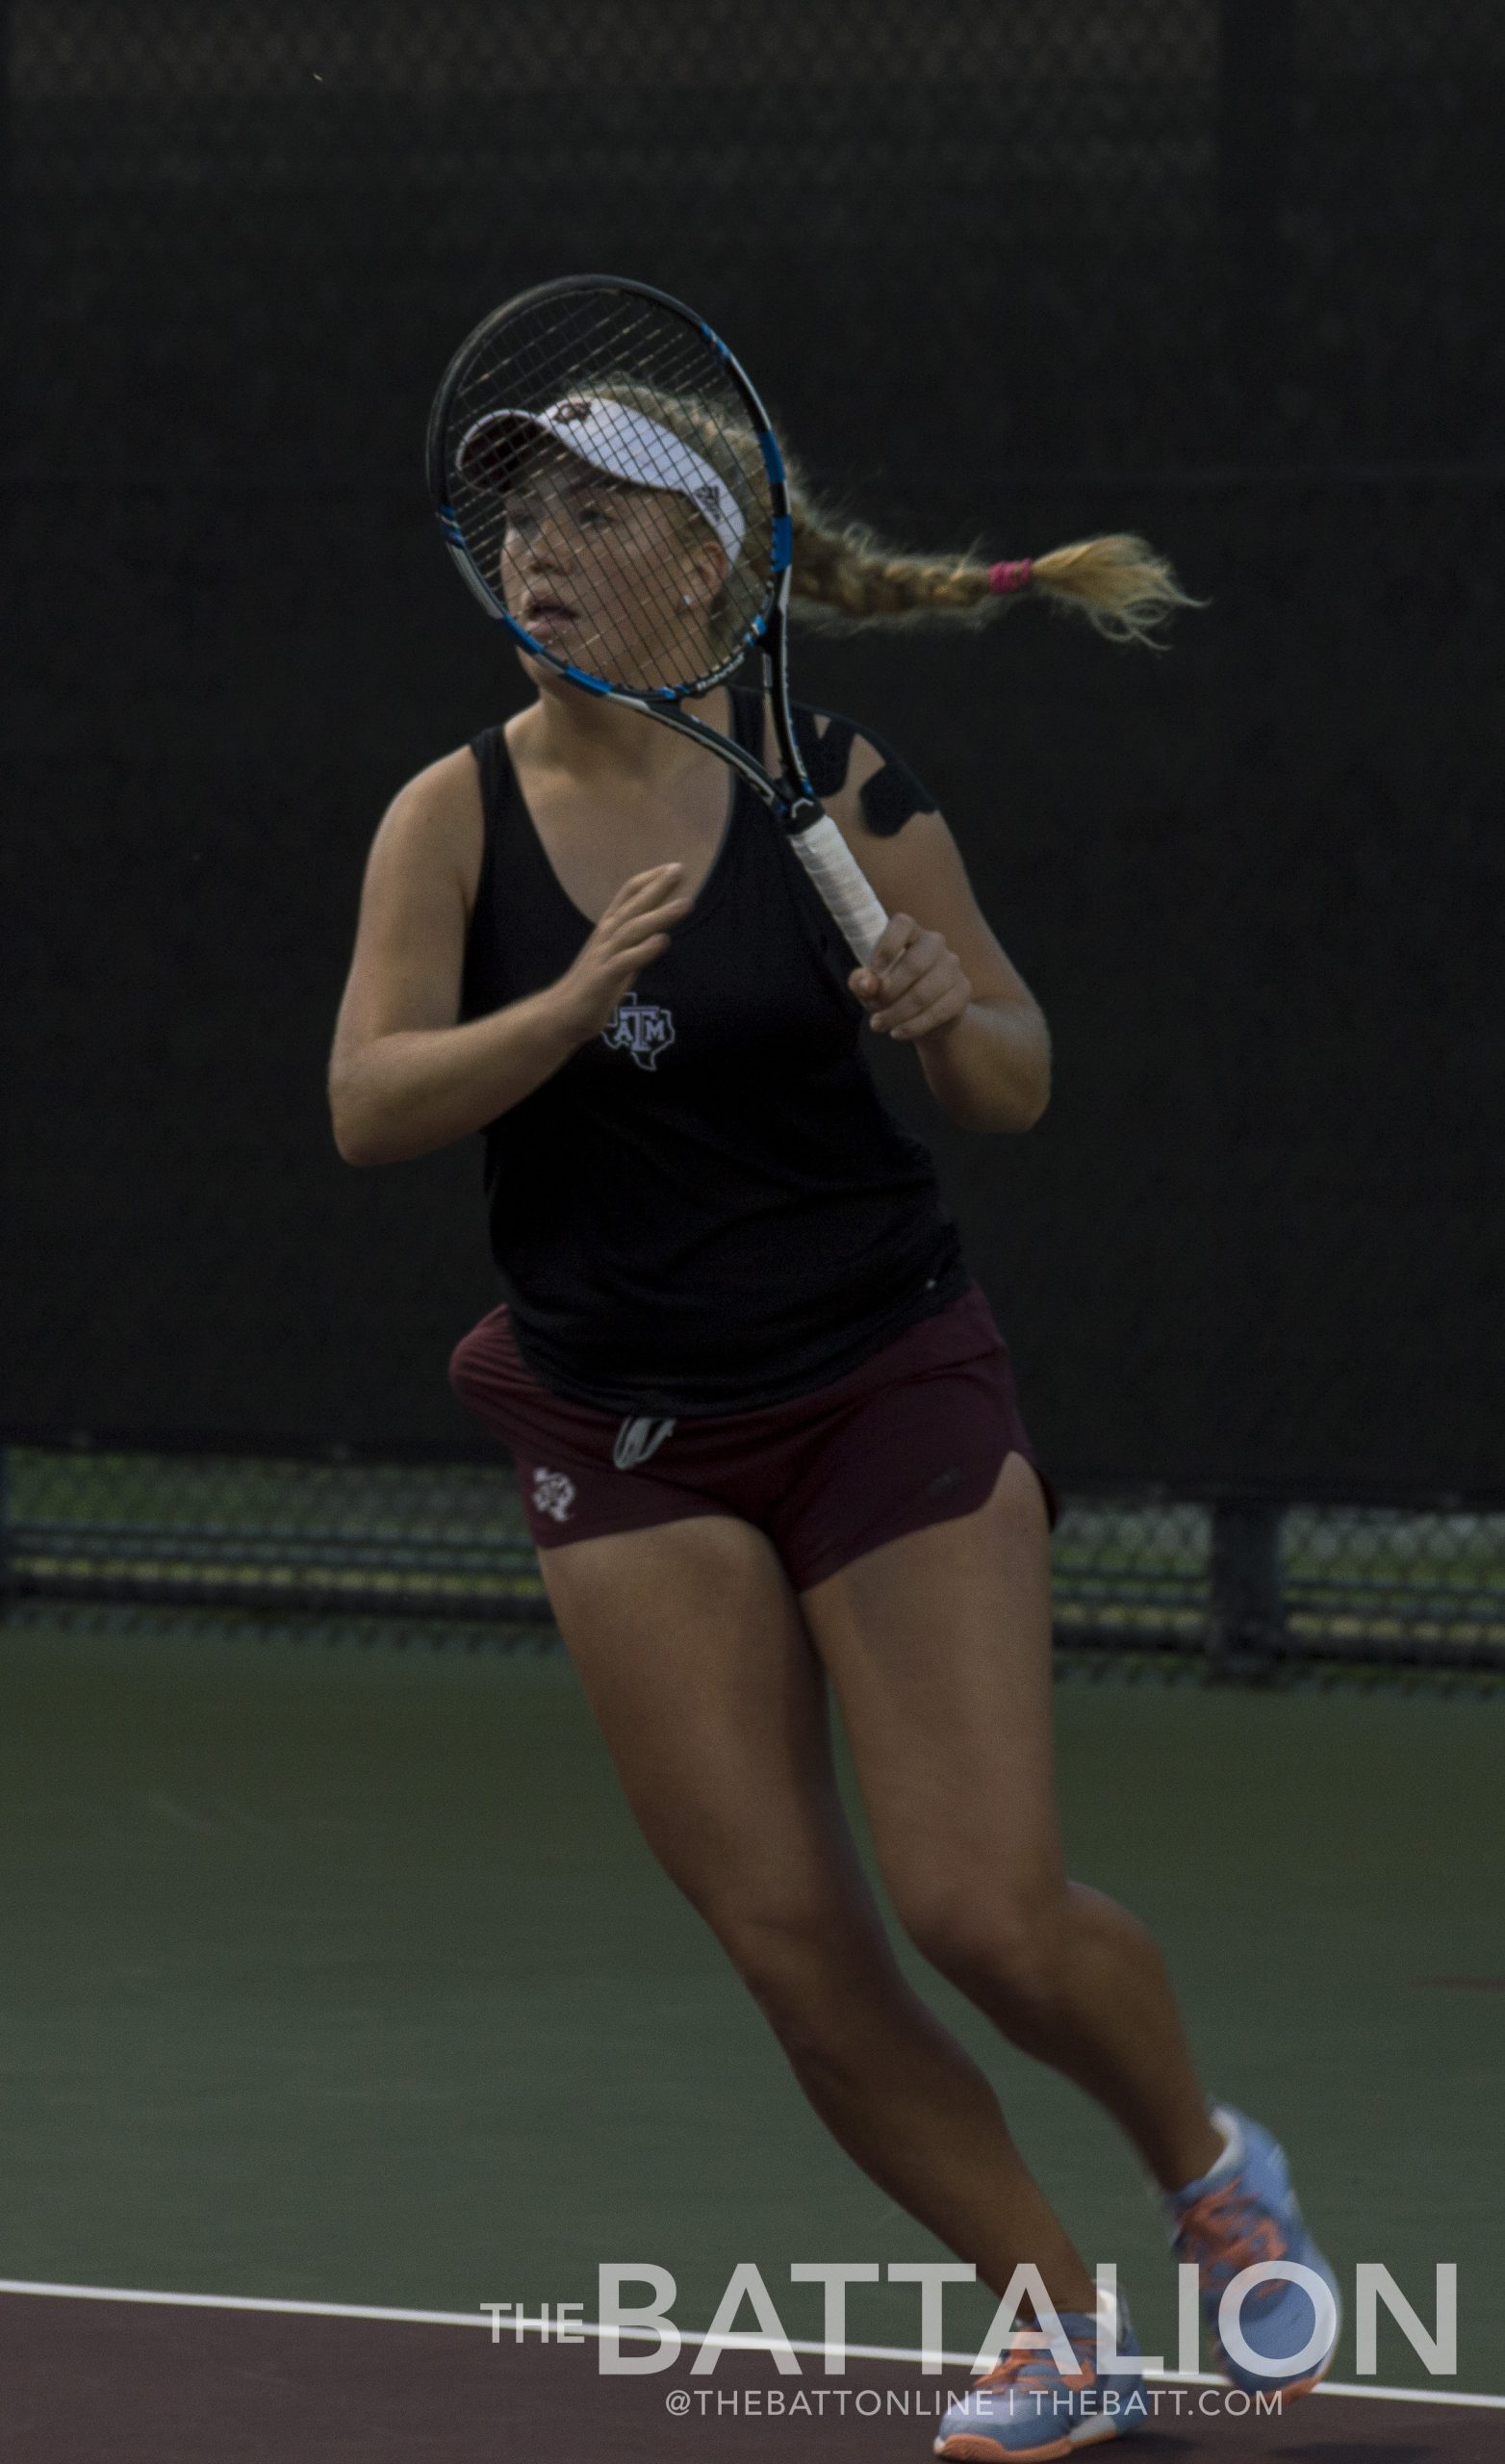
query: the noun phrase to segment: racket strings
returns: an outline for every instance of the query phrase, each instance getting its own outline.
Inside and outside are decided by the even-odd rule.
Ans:
[[[521,306],[481,337],[449,399],[444,446],[452,510],[468,555],[515,621],[556,658],[620,688],[675,697],[705,686],[733,668],[770,603],[773,502],[756,430],[715,346],[691,321],[633,294],[581,291]]]
[[[654,332],[654,320],[639,312],[608,321],[607,330],[577,313],[553,317],[550,330],[530,347],[517,348],[484,371],[484,385],[465,388],[466,412],[509,394],[520,408],[548,413],[564,396],[637,409],[643,416],[627,437],[642,482],[673,493],[680,476],[671,453],[675,436],[715,449],[715,409],[702,398],[706,355],[684,326]],[[637,579],[654,616],[669,617],[685,597],[672,587],[679,578],[673,526],[657,525],[658,555],[636,558]],[[626,636],[613,640],[606,627],[607,664],[619,668],[633,644]],[[572,456],[559,449],[539,459],[567,471]],[[605,423],[609,447],[614,424],[626,431],[627,422]]]

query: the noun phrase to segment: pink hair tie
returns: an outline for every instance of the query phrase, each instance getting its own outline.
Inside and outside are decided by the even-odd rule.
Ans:
[[[1030,583],[1033,574],[1033,559],[1000,561],[992,566],[989,573],[989,586],[992,593],[1003,595],[1024,590]]]

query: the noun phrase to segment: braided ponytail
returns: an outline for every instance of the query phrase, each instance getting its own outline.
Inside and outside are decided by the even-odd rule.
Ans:
[[[1074,543],[1035,558],[990,564],[971,554],[925,557],[892,548],[858,521],[833,519],[815,503],[801,480],[792,481],[793,549],[791,613],[821,630],[836,632],[943,622],[976,629],[999,613],[1006,598],[1028,594],[1084,617],[1106,638],[1161,647],[1155,636],[1177,607],[1200,604],[1182,589],[1168,562],[1135,535],[1113,534]]]
[[[1203,604],[1183,590],[1169,563],[1135,534],[1111,534],[1076,542],[1033,558],[989,563],[971,553],[925,556],[894,548],[858,520],[838,517],[821,506],[795,462],[786,455],[793,534],[791,613],[814,629],[833,632],[938,623],[977,629],[998,615],[1008,597],[1029,596],[1081,616],[1108,639],[1161,647],[1156,636],[1178,607]],[[761,445],[752,427],[735,428],[693,397],[670,397],[628,374],[600,380],[611,398],[671,426],[716,468],[737,500],[747,524],[744,557],[757,567],[769,552],[768,513]],[[718,654],[734,646],[745,621],[736,593],[727,593],[713,611],[711,646]]]

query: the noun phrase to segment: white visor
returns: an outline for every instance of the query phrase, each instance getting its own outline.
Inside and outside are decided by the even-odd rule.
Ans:
[[[648,488],[678,493],[687,498],[708,525],[734,567],[745,536],[746,521],[733,494],[706,460],[677,435],[641,412],[609,398],[576,398],[557,402],[540,414],[506,408],[484,416],[463,433],[455,458],[460,475],[477,488],[504,486],[527,443],[548,434],[572,454],[610,476]]]

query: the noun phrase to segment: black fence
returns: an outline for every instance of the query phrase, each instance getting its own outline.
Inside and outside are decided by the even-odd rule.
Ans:
[[[4,1458],[3,1584],[13,1606],[79,1619],[193,1614],[211,1630],[268,1634],[293,1620],[328,1637],[520,1645],[550,1638],[549,1614],[514,1486],[493,1464],[161,1456],[146,1453],[13,1449]],[[1490,1686],[1505,1681],[1505,1516],[1429,1499],[1403,1508],[1297,1504],[1271,1497],[1192,1499],[1119,1491],[1068,1498],[1055,1546],[1056,1633],[1065,1665],[1133,1664],[1235,1681],[1276,1681],[1314,1670]]]
[[[1449,1648],[1497,1650],[1505,1633],[1501,1070],[1500,619],[1504,17],[1483,0],[777,0],[752,13],[715,0],[9,0],[4,28],[8,790],[2,854],[13,1050],[0,1429],[11,1441],[10,1576],[20,1589],[178,1586],[192,1556],[251,1592],[259,1510],[272,1598],[299,1556],[268,1497],[278,1462],[432,1455],[427,1479],[472,1444],[443,1376],[449,1346],[492,1298],[473,1155],[353,1175],[332,1156],[320,1086],[365,844],[402,779],[518,704],[523,684],[454,578],[425,508],[418,454],[431,386],[455,340],[497,298],[551,271],[638,272],[701,304],[746,358],[824,492],[908,540],[1026,553],[1095,528],[1143,528],[1207,602],[1159,662],[1022,612],[977,641],[810,642],[796,657],[797,690],[880,723],[939,790],[989,913],[1053,1018],[1059,1091],[1042,1127],[1017,1143],[951,1133],[897,1070],[892,1099],[932,1138],[976,1266],[1010,1339],[1037,1445],[1075,1503],[1062,1535],[1063,1617],[1080,1555],[1082,1618],[1147,1598],[1160,1633],[1301,1635],[1331,1532],[1348,1640]],[[343,1546],[386,1548],[370,1474],[329,1510]],[[485,1604],[493,1577],[436,1588]],[[438,1516],[469,1550],[470,1505]]]

